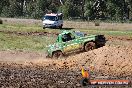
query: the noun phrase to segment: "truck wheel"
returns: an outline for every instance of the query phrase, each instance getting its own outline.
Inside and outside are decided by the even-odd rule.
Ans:
[[[52,58],[59,58],[63,56],[63,53],[60,51],[56,51],[54,52],[53,53]]]
[[[61,29],[62,29],[62,25],[58,27],[60,28]]]
[[[85,44],[84,49],[86,52],[90,50],[96,49],[95,48],[96,46],[94,42],[89,42]]]

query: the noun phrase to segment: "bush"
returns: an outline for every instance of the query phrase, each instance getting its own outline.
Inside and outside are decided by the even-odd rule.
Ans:
[[[100,26],[100,23],[99,22],[95,22],[95,26]]]
[[[3,24],[3,22],[1,18],[0,20],[0,24]]]

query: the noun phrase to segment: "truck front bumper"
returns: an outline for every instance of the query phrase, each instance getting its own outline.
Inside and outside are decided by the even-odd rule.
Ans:
[[[95,42],[96,40],[96,45],[101,47],[105,45],[106,41],[106,37],[105,39],[104,35],[98,35],[97,34],[96,38]]]
[[[46,55],[48,56],[45,57],[49,58],[53,57],[52,56],[51,50],[50,49],[46,51]]]
[[[43,27],[48,28],[55,28],[56,26],[57,25],[49,24],[44,24]]]

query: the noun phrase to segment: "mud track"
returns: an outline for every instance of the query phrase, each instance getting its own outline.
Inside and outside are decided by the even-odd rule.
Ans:
[[[38,31],[32,32],[22,32],[12,31],[8,31],[0,30],[1,33],[10,34],[14,34],[20,36],[42,36],[40,35],[47,36],[52,36],[50,35],[55,36],[59,35],[57,34],[59,33],[55,33],[43,32],[36,32]]]

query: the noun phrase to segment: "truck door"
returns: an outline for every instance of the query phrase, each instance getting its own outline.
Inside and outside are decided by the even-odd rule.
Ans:
[[[75,36],[70,33],[66,34],[65,33],[62,37],[63,45],[63,49],[65,53],[68,52],[70,52],[76,50],[80,48],[80,44],[76,38],[75,40]]]

